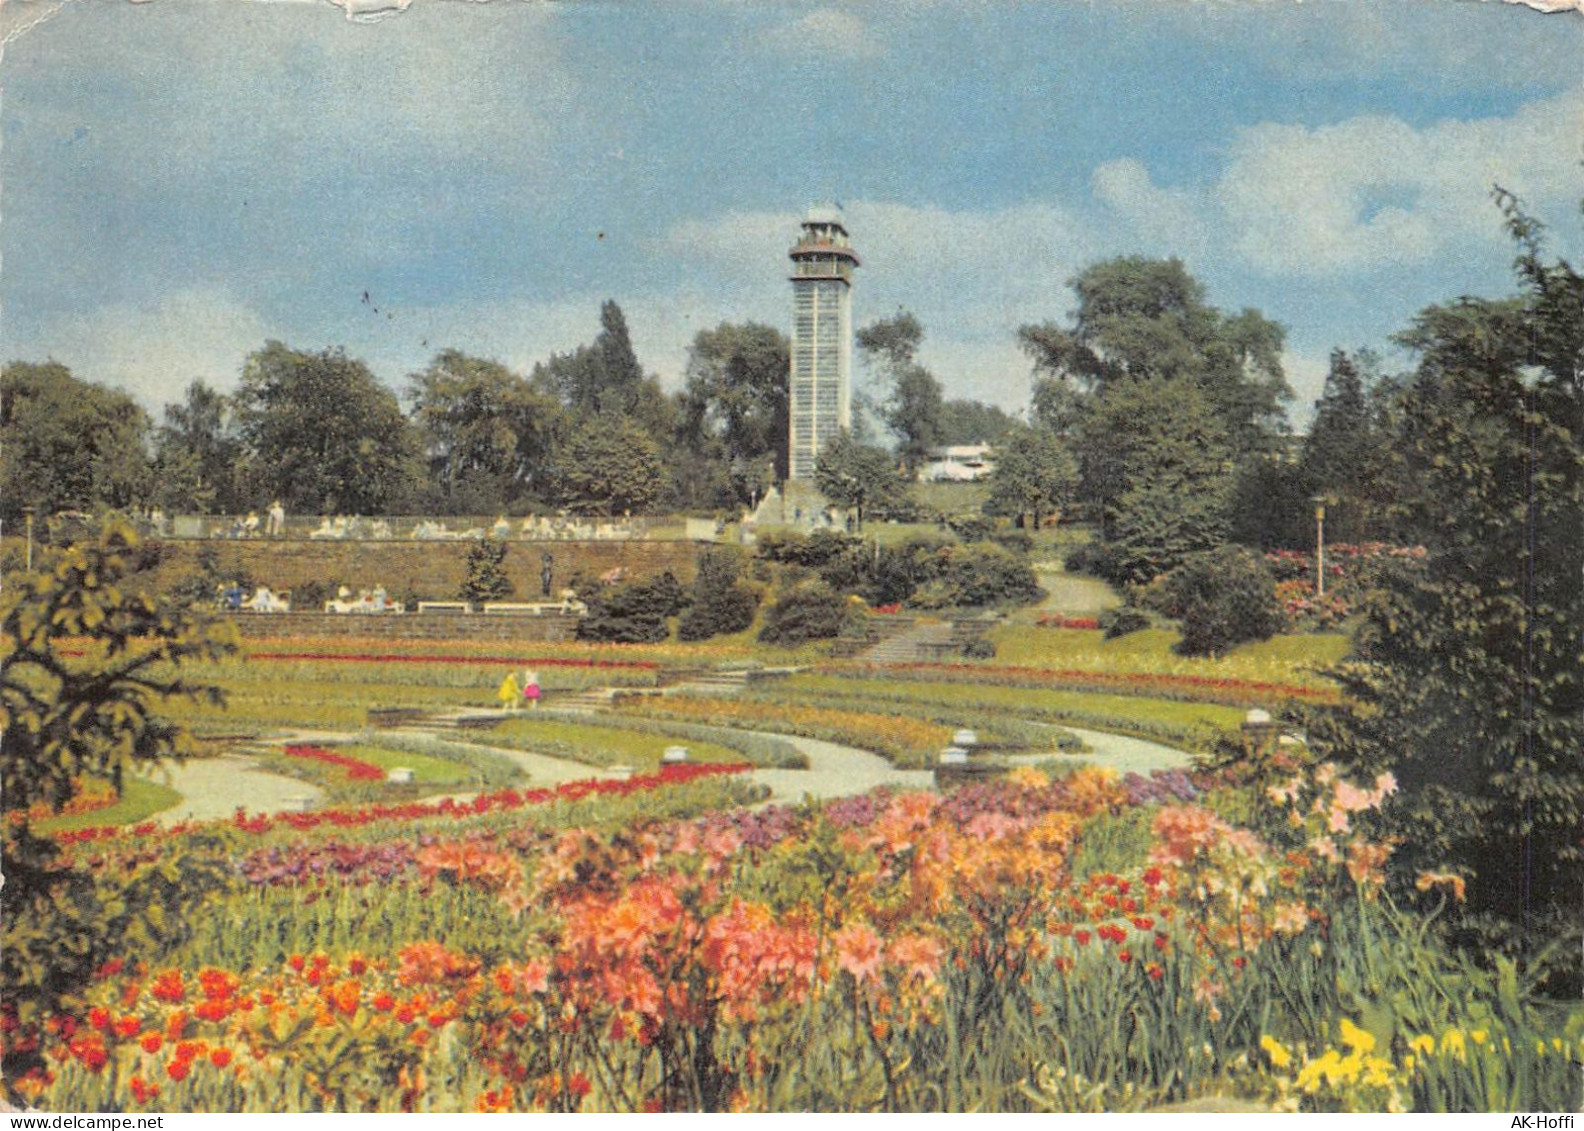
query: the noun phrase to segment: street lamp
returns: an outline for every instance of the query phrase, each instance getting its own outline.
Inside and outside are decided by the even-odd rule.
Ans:
[[[1327,500],[1327,496],[1315,496],[1312,500],[1315,505],[1315,516],[1317,527],[1316,557],[1317,561],[1317,598],[1324,598],[1324,530],[1325,508]]]

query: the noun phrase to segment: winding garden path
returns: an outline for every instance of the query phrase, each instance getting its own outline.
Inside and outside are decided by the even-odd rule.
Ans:
[[[230,817],[240,806],[255,814],[290,808],[298,798],[323,799],[323,791],[307,783],[260,769],[245,756],[227,755],[217,758],[183,763],[171,768],[168,784],[183,796],[179,804],[155,816],[162,823]],[[900,769],[874,753],[859,748],[793,735],[753,732],[788,742],[808,758],[808,769],[756,768],[748,777],[771,790],[770,801],[797,802],[807,797],[825,799],[862,794],[882,785],[900,789],[931,789],[935,783],[932,771]],[[1103,764],[1125,774],[1188,765],[1187,753],[1153,742],[1103,732],[1062,727],[1080,737],[1090,749],[1082,755],[1032,754],[1015,759],[1024,764],[1065,760]],[[547,755],[478,743],[460,742],[447,733],[445,742],[496,753],[515,762],[536,786],[555,786],[569,781],[616,776],[610,770]],[[301,730],[275,741],[284,743],[309,742],[344,743],[358,739],[352,732]],[[472,799],[473,792],[450,795],[457,801]]]

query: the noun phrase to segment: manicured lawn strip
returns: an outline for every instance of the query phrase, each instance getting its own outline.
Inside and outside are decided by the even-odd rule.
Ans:
[[[638,697],[618,702],[617,712],[640,717],[679,719],[714,726],[757,729],[793,734],[874,751],[901,767],[932,766],[939,751],[950,742],[951,728],[907,717],[869,711],[853,711],[779,701],[717,698],[671,695],[662,697]]]
[[[901,717],[934,723],[954,731],[961,728],[974,729],[981,746],[990,746],[1010,753],[1059,752],[1078,755],[1084,748],[1083,743],[1075,736],[1042,723],[1014,717],[1003,709],[979,709],[959,703],[944,703],[931,698],[919,697],[908,701],[906,712],[896,713]],[[778,683],[751,685],[742,698],[754,702],[800,705],[816,702],[821,706],[860,712],[889,711],[895,701],[894,697],[882,694],[865,694],[858,680],[832,693],[820,693],[816,696],[800,690],[787,688]]]
[[[651,770],[660,765],[662,749],[672,743],[663,737],[614,726],[546,719],[518,718],[502,722],[487,732],[488,741],[494,745],[506,746],[602,767],[624,764],[639,770]],[[690,761],[702,763],[737,763],[743,759],[739,752],[709,741],[688,742]]]
[[[32,825],[33,830],[41,835],[73,832],[84,828],[135,824],[172,807],[182,800],[181,795],[163,784],[141,777],[130,775],[125,778],[121,798],[109,806],[80,813],[45,819]]]
[[[900,712],[920,704],[1006,713],[1018,717],[1057,724],[1066,723],[1151,739],[1193,750],[1208,749],[1219,733],[1237,728],[1245,715],[1240,709],[1218,705],[1098,693],[1034,690],[1003,686],[823,675],[798,675],[787,680],[780,695],[853,708],[886,706]]]
[[[1170,629],[1149,629],[1107,641],[1099,630],[1050,628],[1011,624],[994,627],[989,634],[997,646],[997,658],[982,665],[987,668],[1022,668],[1066,674],[1105,675],[1146,675],[1182,678],[1184,690],[1197,686],[1211,687],[1218,682],[1300,688],[1324,694],[1334,692],[1334,685],[1313,670],[1342,661],[1352,644],[1343,634],[1284,635],[1239,647],[1222,658],[1181,657],[1171,650],[1181,636]]]
[[[385,773],[399,767],[412,770],[414,782],[421,785],[451,785],[470,782],[475,778],[465,767],[453,762],[411,751],[403,751],[358,743],[350,745],[338,745],[333,748],[336,752],[375,766]]]
[[[794,745],[782,738],[737,729],[664,719],[643,718],[630,715],[608,714],[601,716],[597,722],[591,722],[586,715],[541,708],[535,714],[524,716],[525,721],[545,723],[556,722],[624,731],[637,736],[646,736],[651,747],[656,750],[680,742],[688,744],[701,743],[735,752],[737,759],[762,767],[807,769],[807,759]]]

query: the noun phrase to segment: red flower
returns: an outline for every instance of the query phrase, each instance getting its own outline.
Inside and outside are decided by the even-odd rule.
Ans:
[[[151,1054],[156,1052],[161,1048],[163,1041],[161,1034],[151,1031],[142,1035],[139,1042],[144,1051]]]
[[[109,1012],[101,1007],[95,1007],[89,1010],[89,1024],[92,1028],[102,1030],[109,1029],[111,1021]]]
[[[231,1050],[226,1048],[216,1048],[210,1052],[209,1057],[211,1062],[215,1067],[223,1069],[229,1065],[233,1055]]]
[[[1133,957],[1130,951],[1126,950],[1122,950],[1117,955],[1119,962],[1126,964],[1131,962]]]
[[[165,1070],[167,1075],[171,1080],[179,1081],[185,1078],[188,1074],[191,1062],[180,1059],[172,1059],[166,1063]]]
[[[1086,945],[1089,943],[1091,936],[1090,932],[1085,930],[1080,930],[1075,932],[1074,937],[1077,942],[1081,945]]]

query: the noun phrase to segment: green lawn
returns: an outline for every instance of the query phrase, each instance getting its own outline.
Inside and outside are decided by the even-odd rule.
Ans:
[[[1245,718],[1243,709],[1223,705],[1112,694],[945,682],[825,675],[802,675],[774,685],[774,689],[753,694],[767,702],[789,702],[840,709],[893,714],[901,718],[942,717],[942,709],[963,711],[965,722],[972,723],[971,714],[1071,725],[1132,735],[1187,749],[1206,749],[1219,733],[1235,730]]]
[[[520,718],[501,722],[487,732],[487,741],[491,744],[521,749],[599,766],[628,765],[639,771],[652,771],[660,765],[662,752],[669,745],[685,745],[689,749],[689,761],[730,764],[745,761],[742,753],[712,742],[670,737],[613,726]]]
[[[455,762],[412,751],[397,750],[362,744],[334,747],[335,752],[377,766],[388,773],[391,769],[402,767],[412,770],[414,783],[426,785],[448,785],[473,781],[476,776],[469,768]]]
[[[1344,634],[1283,635],[1239,647],[1222,658],[1183,657],[1171,650],[1181,636],[1173,629],[1148,629],[1107,641],[1099,630],[1043,628],[1027,624],[1004,624],[989,633],[998,650],[991,664],[1112,674],[1159,674],[1274,683],[1316,688],[1334,687],[1313,670],[1339,662],[1348,652],[1351,640]]]
[[[127,775],[120,799],[110,806],[89,812],[52,818],[38,822],[32,830],[41,834],[51,834],[93,827],[135,824],[177,804],[182,799],[179,793],[161,784],[133,775]]]

